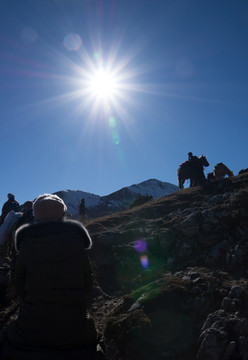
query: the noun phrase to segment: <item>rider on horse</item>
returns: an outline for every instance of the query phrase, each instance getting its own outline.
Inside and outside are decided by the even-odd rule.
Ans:
[[[188,155],[188,160],[191,161],[198,160],[198,157],[193,155],[192,152],[189,152]]]
[[[190,179],[190,187],[200,185],[205,181],[204,169],[202,168],[205,166],[209,166],[209,164],[206,158],[206,156],[201,155],[198,159],[198,157],[193,155],[191,151],[188,154],[188,160],[187,160],[181,164],[177,172],[178,176],[179,185],[179,189],[183,189],[183,184],[186,179]]]

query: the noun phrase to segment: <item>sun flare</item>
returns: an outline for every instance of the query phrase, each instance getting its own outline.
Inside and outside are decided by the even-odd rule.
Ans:
[[[115,115],[121,118],[128,117],[126,108],[129,106],[137,107],[137,101],[134,95],[145,91],[145,86],[138,83],[138,80],[143,70],[142,68],[131,67],[131,61],[135,57],[130,54],[123,57],[117,61],[117,52],[110,53],[107,59],[99,58],[92,59],[86,51],[84,53],[82,65],[75,67],[77,76],[71,78],[73,86],[77,88],[71,95],[73,99],[79,98],[79,103],[77,107],[77,112],[84,111],[85,108],[89,109],[89,119],[98,119],[103,113],[107,116]]]
[[[105,70],[101,69],[96,71],[93,74],[90,78],[89,85],[89,92],[93,95],[97,96],[98,98],[107,99],[111,98],[116,94],[118,86],[118,82],[117,78],[113,77],[115,76],[109,72]]]

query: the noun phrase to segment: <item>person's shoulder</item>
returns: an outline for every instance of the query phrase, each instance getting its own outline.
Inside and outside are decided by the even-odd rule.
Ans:
[[[85,248],[88,249],[90,249],[92,245],[92,242],[89,234],[87,230],[83,225],[83,224],[78,221],[74,220],[66,220],[62,222],[64,229],[72,232],[75,234],[77,234],[83,238]]]
[[[83,224],[76,220],[71,219],[67,219],[61,222],[61,226],[64,227],[64,228],[69,230],[69,229],[80,232],[84,232],[87,231],[85,227],[84,228]]]
[[[25,237],[34,237],[34,238],[45,235],[49,234],[53,234],[57,236],[61,234],[66,235],[66,234],[70,235],[76,235],[82,238],[84,245],[85,249],[90,249],[92,245],[92,242],[89,234],[87,230],[80,222],[73,220],[67,220],[63,221],[54,221],[40,222],[36,222],[29,224],[25,224],[18,228],[15,234],[15,244],[17,251],[20,247],[21,243]]]
[[[30,230],[30,226],[31,228],[32,224],[25,224],[19,227],[18,227],[15,233],[15,238],[14,238],[16,250],[18,251],[21,243],[23,239],[28,233]]]

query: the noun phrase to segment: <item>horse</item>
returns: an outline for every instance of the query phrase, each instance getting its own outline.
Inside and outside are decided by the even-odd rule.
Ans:
[[[186,179],[190,179],[190,187],[195,186],[201,185],[205,182],[205,178],[204,171],[203,167],[205,167],[209,166],[206,156],[203,155],[196,159],[190,161],[186,161],[180,165],[178,171],[177,169],[177,174],[179,186],[179,190],[183,189],[183,186]]]
[[[248,172],[248,168],[244,169],[241,169],[238,174],[238,175],[243,174]]]
[[[222,163],[217,163],[214,168],[213,173],[215,180],[219,180],[224,178],[227,175],[229,177],[234,175],[232,171],[224,164]]]

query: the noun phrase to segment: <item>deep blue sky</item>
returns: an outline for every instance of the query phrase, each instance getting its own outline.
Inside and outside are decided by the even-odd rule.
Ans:
[[[0,0],[0,82],[1,116],[0,146],[1,152],[1,181],[0,202],[5,202],[8,192],[13,192],[20,203],[33,199],[41,193],[70,189],[106,195],[123,187],[152,178],[177,184],[176,172],[179,164],[187,159],[188,150],[197,155],[207,154],[210,165],[204,173],[212,171],[215,163],[224,162],[236,175],[240,169],[248,167],[247,155],[248,75],[248,1],[188,0],[133,0]],[[118,69],[121,89],[108,108],[103,104],[96,107],[92,93],[91,100],[83,91],[85,84],[82,79],[82,70],[89,74],[100,64],[112,70]]]

